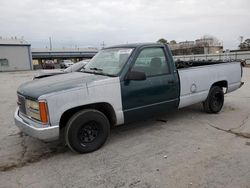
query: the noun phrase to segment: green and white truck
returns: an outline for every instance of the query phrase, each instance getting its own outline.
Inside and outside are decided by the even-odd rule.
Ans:
[[[56,140],[63,137],[70,149],[79,153],[85,153],[95,151],[103,145],[108,137],[110,131],[110,127],[144,119],[150,117],[176,109],[182,108],[197,103],[203,103],[204,110],[209,113],[218,113],[223,106],[225,93],[231,92],[241,87],[242,68],[240,62],[229,62],[221,63],[215,62],[193,65],[185,68],[177,69],[170,50],[167,45],[155,43],[151,44],[129,44],[110,47],[100,50],[94,57],[81,71],[40,79],[36,79],[25,83],[20,86],[17,91],[18,99],[18,107],[15,113],[15,122],[22,132],[39,139],[49,141]]]

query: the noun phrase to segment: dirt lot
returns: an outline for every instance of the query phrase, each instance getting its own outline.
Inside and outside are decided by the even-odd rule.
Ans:
[[[20,133],[13,120],[13,116],[16,106],[16,90],[19,84],[31,79],[35,72],[22,72],[0,73],[0,129],[0,187],[74,187],[117,188],[122,187],[136,188],[192,187],[215,187],[250,188],[250,68],[245,68],[243,79],[245,85],[235,92],[226,95],[224,109],[218,114],[207,114],[203,112],[200,104],[195,105],[157,118],[112,129],[110,138],[103,148],[93,153],[81,155],[74,154],[59,143],[44,143]]]

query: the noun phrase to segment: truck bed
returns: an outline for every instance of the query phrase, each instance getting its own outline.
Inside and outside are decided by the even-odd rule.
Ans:
[[[212,65],[217,64],[230,63],[230,61],[220,61],[222,60],[216,61],[205,60],[199,61],[194,60],[190,60],[188,61],[176,61],[175,64],[177,69],[181,69],[186,68],[199,66]]]
[[[218,82],[222,82],[226,83],[227,87],[226,92],[230,92],[235,90],[240,87],[241,83],[241,66],[240,62],[230,62],[226,63],[224,62],[222,63],[200,64],[196,66],[185,67],[178,70],[180,81],[180,99],[179,108],[181,108],[193,104],[201,102],[206,100],[207,96],[208,96],[209,90],[214,83]]]

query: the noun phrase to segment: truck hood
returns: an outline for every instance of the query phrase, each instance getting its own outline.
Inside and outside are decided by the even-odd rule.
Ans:
[[[87,85],[97,81],[99,81],[107,79],[111,79],[111,78],[107,76],[91,74],[79,72],[72,72],[74,73],[63,74],[50,77],[48,77],[41,79],[36,79],[25,83],[19,86],[17,93],[23,96],[34,99],[38,99],[41,96],[47,94],[56,92],[70,89],[80,87],[87,87]]]
[[[68,73],[66,72],[65,72],[61,69],[53,69],[51,70],[43,70],[34,75],[33,79],[38,79],[48,77],[57,75],[62,74]]]

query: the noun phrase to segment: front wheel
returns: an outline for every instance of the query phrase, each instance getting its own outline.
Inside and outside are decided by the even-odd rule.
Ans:
[[[80,153],[86,153],[94,151],[98,149],[104,144],[108,137],[110,129],[110,125],[108,120],[106,116],[101,112],[96,110],[89,109],[87,110],[83,110],[78,112],[71,117],[66,126],[65,137],[65,139],[66,143],[71,150]]]
[[[209,94],[207,98],[203,103],[203,107],[206,112],[209,113],[217,113],[222,109],[224,102],[224,96],[223,89],[221,87],[217,86],[212,86],[209,92]]]

